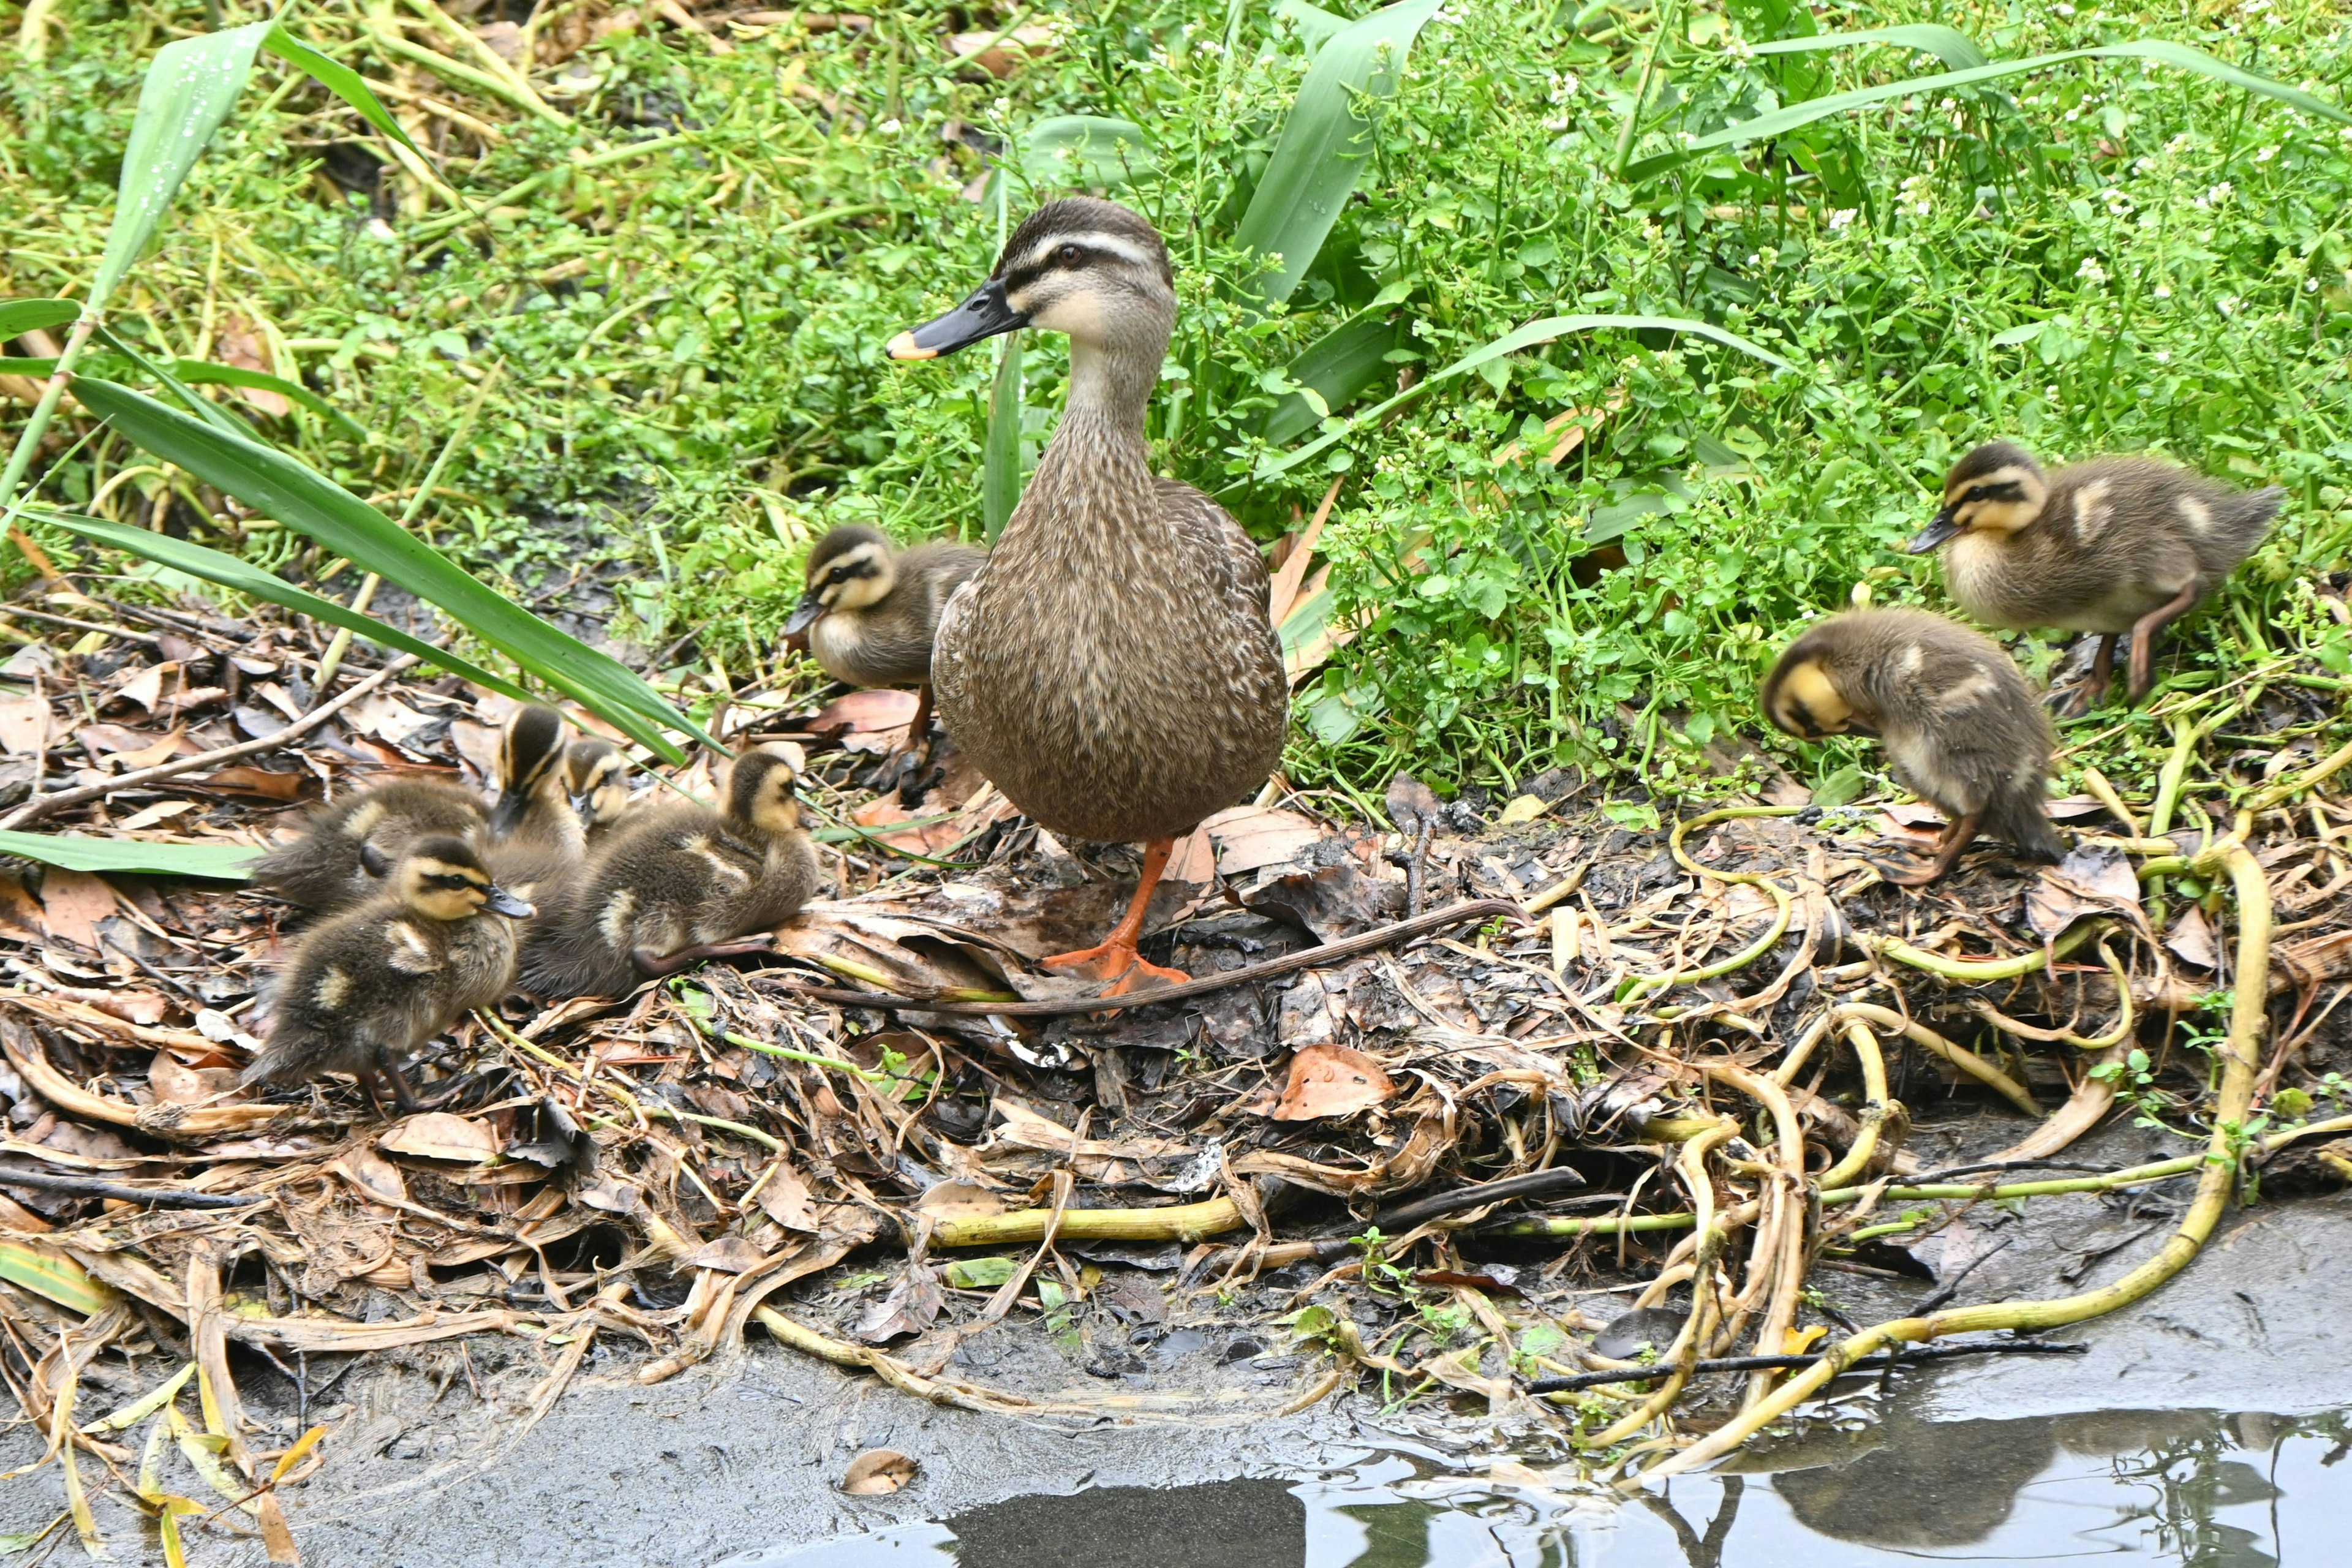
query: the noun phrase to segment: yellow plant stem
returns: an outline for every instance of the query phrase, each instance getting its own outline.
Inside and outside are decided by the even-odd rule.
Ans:
[[[2195,1258],[2214,1230],[2231,1196],[2245,1150],[2246,1129],[2265,1025],[2265,990],[2260,984],[2242,984],[2236,988],[2228,1032],[2221,1046],[2222,1074],[2196,1196],[2177,1229],[2155,1256],[2105,1287],[2054,1300],[1986,1303],[1878,1324],[1847,1338],[1780,1389],[1687,1449],[1673,1454],[1638,1479],[1643,1481],[1685,1472],[1724,1456],[1811,1398],[1861,1359],[1899,1344],[1925,1342],[1945,1335],[1997,1331],[2034,1331],[2061,1327],[2114,1311],[2147,1295],[2175,1276]],[[2262,868],[2242,847],[2231,845],[2210,853],[2231,880],[2240,913],[2236,974],[2259,977],[2268,973],[2272,921],[2271,902]]]
[[[1818,1178],[1818,1184],[1825,1188],[1844,1186],[1865,1171],[1874,1156],[1890,1104],[1884,1058],[1874,1035],[1858,1019],[1846,1025],[1846,1035],[1857,1056],[1864,1080],[1865,1099],[1858,1117],[1860,1131],[1845,1155]]]
[[[1738,972],[1768,952],[1784,936],[1792,919],[1792,901],[1787,891],[1759,873],[1721,871],[1701,866],[1687,855],[1682,842],[1689,829],[1727,820],[1792,815],[1796,807],[1747,806],[1723,809],[1676,824],[1669,837],[1669,849],[1676,863],[1693,875],[1723,882],[1760,887],[1775,901],[1775,916],[1763,935],[1748,948],[1727,960],[1664,975],[1637,975],[1629,977],[1619,988],[1618,999],[1622,1004],[1640,996]]]
[[[1066,1240],[1192,1241],[1242,1227],[1246,1221],[1231,1198],[1217,1198],[1196,1204],[1142,1209],[1064,1209],[1054,1233]],[[940,1221],[930,1236],[934,1247],[979,1247],[1042,1241],[1055,1212],[1049,1209],[1031,1209],[993,1215],[950,1218]]]
[[[1873,953],[1963,984],[1991,983],[2018,978],[2043,968],[2048,963],[2069,955],[2091,937],[2103,922],[2089,920],[2076,924],[2042,949],[1999,960],[1955,960],[1912,945],[1895,937],[1871,938],[1866,945]]]
[[[1750,1256],[1748,1281],[1726,1338],[1736,1343],[1751,1298],[1761,1289],[1767,1304],[1756,1342],[1765,1353],[1776,1353],[1794,1323],[1802,1289],[1805,1262],[1804,1231],[1807,1205],[1801,1199],[1805,1163],[1803,1133],[1784,1088],[1769,1078],[1728,1063],[1705,1063],[1702,1068],[1709,1078],[1726,1083],[1768,1107],[1774,1120],[1779,1159],[1771,1172]],[[1759,1373],[1751,1377],[1746,1403],[1753,1404],[1767,1394],[1776,1373]]]
[[[1932,1029],[1889,1008],[1873,1004],[1850,1003],[1838,1005],[1832,1011],[1832,1024],[1842,1026],[1859,1019],[1906,1037],[1998,1093],[2029,1115],[2039,1121],[2044,1113],[2027,1089],[1996,1065]]]

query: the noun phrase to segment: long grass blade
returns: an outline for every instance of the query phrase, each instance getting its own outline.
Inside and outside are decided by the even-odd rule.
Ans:
[[[1024,369],[1021,333],[1017,331],[1005,334],[992,386],[983,455],[982,492],[985,537],[992,545],[998,539],[1018,502],[1023,486],[1020,438],[1023,422]]]
[[[1416,35],[1438,11],[1440,0],[1403,0],[1339,30],[1317,53],[1235,235],[1238,242],[1273,263],[1254,286],[1268,301],[1286,301],[1313,263],[1370,155],[1370,124],[1358,111],[1359,98],[1392,96]]]
[[[122,163],[116,210],[104,252],[88,296],[88,313],[98,314],[148,242],[189,172],[247,82],[257,50],[277,23],[266,21],[173,41],[159,50],[146,75]]]
[[[1021,143],[1022,170],[1033,183],[1045,185],[1118,187],[1157,169],[1144,130],[1123,119],[1085,115],[1055,116],[1037,121],[1024,133]]]
[[[0,1279],[43,1297],[68,1310],[89,1316],[102,1310],[116,1298],[111,1289],[95,1279],[73,1260],[17,1243],[0,1243]]]
[[[185,385],[215,384],[273,392],[320,416],[353,439],[365,440],[366,430],[320,395],[299,384],[262,372],[205,361],[180,359],[172,361],[167,374]],[[53,374],[58,363],[55,358],[10,358],[5,364],[6,373],[37,378]]]
[[[159,843],[126,838],[94,838],[0,830],[0,853],[64,868],[89,872],[186,877],[232,882],[248,880],[250,864],[264,852],[255,847],[235,844]],[[3,1265],[0,1277],[8,1277]]]
[[[139,556],[172,569],[347,629],[384,647],[414,655],[490,690],[527,701],[531,694],[508,679],[336,600],[311,594],[236,557],[150,531],[76,514],[41,511],[40,520],[97,543]]]
[[[1346,322],[1303,351],[1286,370],[1290,379],[1312,390],[1323,402],[1324,411],[1318,412],[1307,397],[1297,392],[1285,396],[1265,416],[1262,433],[1270,443],[1282,444],[1308,433],[1327,412],[1346,406],[1379,382],[1391,370],[1383,356],[1399,346],[1400,328],[1383,310],[1373,310]]]
[[[2158,61],[2282,101],[2305,112],[2352,125],[2352,112],[2295,88],[2231,65],[2189,47],[2163,40],[2143,40],[2058,52],[1855,89],[1799,103],[1694,140],[1677,149],[1637,161],[1625,172],[1628,182],[1639,182],[1670,171],[1712,150],[1780,136],[1826,118],[1896,98],[1933,94],[2089,58],[2144,58]]]
[[[1604,329],[1671,331],[1701,336],[1749,354],[1779,369],[1793,369],[1790,362],[1745,338],[1703,321],[1663,316],[1607,314],[1551,317],[1529,322],[1491,342],[1400,393],[1350,417],[1344,426],[1286,453],[1262,462],[1253,477],[1260,481],[1286,472],[1426,392],[1496,359],[1574,333]]]
[[[684,755],[664,730],[686,733],[720,749],[635,673],[484,584],[343,488],[286,454],[199,421],[130,388],[87,377],[76,384],[76,395],[87,408],[107,419],[130,440],[369,571],[437,606],[535,679],[564,693],[667,760],[682,761]]]
[[[1811,52],[1881,43],[1895,45],[1935,55],[1952,71],[1981,67],[1990,61],[1979,45],[1966,34],[1943,25],[1914,24],[1841,33],[1787,38],[1752,46],[1752,52],[1759,57]]]
[[[79,314],[79,306],[72,300],[37,298],[0,301],[0,341],[9,340],[28,331],[46,330],[69,323]],[[11,374],[33,375],[47,374],[28,369],[28,362],[11,360],[7,365]]]
[[[352,106],[372,127],[404,144],[430,165],[430,161],[371,91],[359,73],[310,47],[281,26],[276,26],[262,39],[261,48],[304,71]]]

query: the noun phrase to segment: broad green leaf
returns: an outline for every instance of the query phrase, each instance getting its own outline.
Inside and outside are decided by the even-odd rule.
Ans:
[[[79,314],[79,306],[72,300],[37,298],[0,301],[0,341],[12,339],[26,331],[48,329],[70,323]],[[49,373],[27,368],[33,362],[11,360],[8,368],[12,374],[39,375]]]
[[[0,1242],[0,1278],[87,1317],[101,1310],[116,1298],[112,1289],[91,1278],[81,1266],[68,1258],[18,1243]]]
[[[132,363],[149,377],[163,385],[191,414],[209,426],[242,437],[252,437],[255,434],[251,426],[214,402],[197,396],[190,387],[179,381],[173,372],[155,363],[106,325],[100,324],[95,331],[103,343]]]
[[[1812,804],[1825,810],[1844,805],[1858,796],[1864,787],[1865,781],[1861,770],[1849,764],[1837,770],[1822,781],[1812,792]]]
[[[356,71],[328,57],[278,25],[263,38],[262,48],[309,74],[352,106],[375,129],[404,144],[423,160],[425,155],[368,88],[363,79]]]
[[[1780,136],[1825,118],[1896,98],[1936,93],[2089,58],[2146,58],[2167,64],[2275,99],[2303,111],[2343,123],[2352,123],[2352,113],[2297,89],[2231,65],[2190,47],[2163,40],[2143,40],[2060,52],[1852,90],[1799,103],[1689,142],[1678,149],[1643,159],[1628,167],[1627,181],[1635,183],[1666,172],[1715,149]]]
[[[982,492],[985,537],[992,545],[998,539],[1019,500],[1023,486],[1020,444],[1024,400],[1024,365],[1019,330],[1005,335],[992,387],[983,451]]]
[[[1972,38],[1954,28],[1934,24],[1916,24],[1810,37],[1787,38],[1753,46],[1752,53],[1762,56],[1804,53],[1877,43],[1892,44],[1936,55],[1953,71],[1987,65],[1989,59]]]
[[[265,851],[254,847],[236,844],[154,843],[127,838],[98,838],[0,830],[0,853],[64,868],[87,872],[178,876],[241,882],[247,879],[251,863]]]
[[[1045,119],[1031,126],[1021,138],[1022,170],[1033,183],[1060,186],[1119,186],[1157,168],[1143,130],[1129,121],[1089,115],[1070,115]]]
[[[1430,389],[1505,356],[1576,332],[1603,329],[1661,330],[1696,334],[1738,350],[1781,369],[1793,368],[1787,360],[1738,335],[1703,321],[1662,316],[1610,314],[1553,317],[1529,322],[1490,342],[1396,395],[1349,418],[1344,426],[1260,465],[1254,477],[1261,480],[1285,472]]]
[[[683,731],[720,749],[634,672],[555,627],[480,582],[355,496],[288,455],[184,415],[142,394],[108,382],[86,379],[77,382],[76,396],[134,443],[388,581],[440,608],[541,682],[562,691],[665,758],[682,762],[683,753],[663,731]]]
[[[331,599],[311,594],[236,557],[150,531],[74,514],[48,511],[38,514],[42,520],[100,544],[141,556],[172,569],[350,630],[383,647],[412,654],[487,689],[524,701],[530,694],[509,680],[429,642]]]
[[[1017,1259],[1005,1257],[991,1257],[973,1258],[957,1258],[947,1264],[946,1283],[957,1289],[992,1289],[1002,1286],[1017,1273],[1020,1266]]]
[[[1399,345],[1400,326],[1375,310],[1345,323],[1303,351],[1286,370],[1290,379],[1317,391],[1328,409],[1338,410],[1363,394],[1391,371],[1383,356]],[[1262,432],[1269,442],[1277,444],[1295,439],[1313,430],[1321,416],[1303,395],[1295,393],[1286,395],[1265,415]]]
[[[1439,9],[1440,0],[1405,0],[1358,20],[1334,35],[1315,57],[1235,235],[1237,242],[1275,263],[1253,286],[1269,301],[1286,301],[1312,265],[1370,155],[1370,125],[1358,111],[1358,98],[1392,96],[1414,37]]]
[[[1346,29],[1350,24],[1349,19],[1299,0],[1282,0],[1275,8],[1275,14],[1293,24],[1308,57],[1312,58],[1330,37]]]
[[[226,115],[248,77],[256,51],[277,23],[267,21],[175,40],[159,50],[146,74],[122,163],[117,205],[107,244],[88,297],[89,310],[99,312],[150,239],[192,166]]]

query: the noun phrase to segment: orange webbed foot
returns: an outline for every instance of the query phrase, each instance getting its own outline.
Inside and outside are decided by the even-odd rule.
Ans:
[[[1100,994],[1110,995],[1123,994],[1133,989],[1139,982],[1150,976],[1169,984],[1185,984],[1192,979],[1186,972],[1152,963],[1140,956],[1133,943],[1114,938],[1094,947],[1045,957],[1039,962],[1046,968],[1079,968],[1090,978],[1112,982]]]

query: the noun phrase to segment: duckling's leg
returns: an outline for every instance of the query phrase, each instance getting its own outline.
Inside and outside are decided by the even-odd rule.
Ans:
[[[1163,838],[1148,842],[1138,889],[1124,917],[1104,941],[1096,947],[1046,957],[1040,962],[1047,967],[1086,967],[1093,977],[1114,981],[1102,994],[1118,994],[1129,990],[1139,977],[1148,974],[1178,984],[1188,983],[1192,977],[1182,971],[1153,964],[1140,957],[1137,948],[1152,896],[1173,850],[1174,839]]]
[[[2058,718],[2072,720],[2083,716],[2104,697],[2112,683],[2116,653],[2121,634],[2095,634],[2096,641],[2093,665],[2085,679],[2072,689],[2052,693],[2051,705]]]
[[[772,954],[775,949],[772,938],[692,946],[666,954],[647,946],[632,950],[631,960],[639,975],[646,978],[662,978],[713,958]]]
[[[2134,706],[2142,701],[2153,685],[2153,645],[2156,635],[2172,621],[2186,614],[2196,603],[2198,585],[2193,580],[2171,600],[2139,619],[2133,626],[2127,701]]]
[[[1940,879],[1951,870],[1966,849],[1979,835],[1981,814],[1972,813],[1962,816],[1947,828],[1935,859],[1922,871],[1890,872],[1881,868],[1881,876],[1891,885],[1907,887],[1925,886]]]

